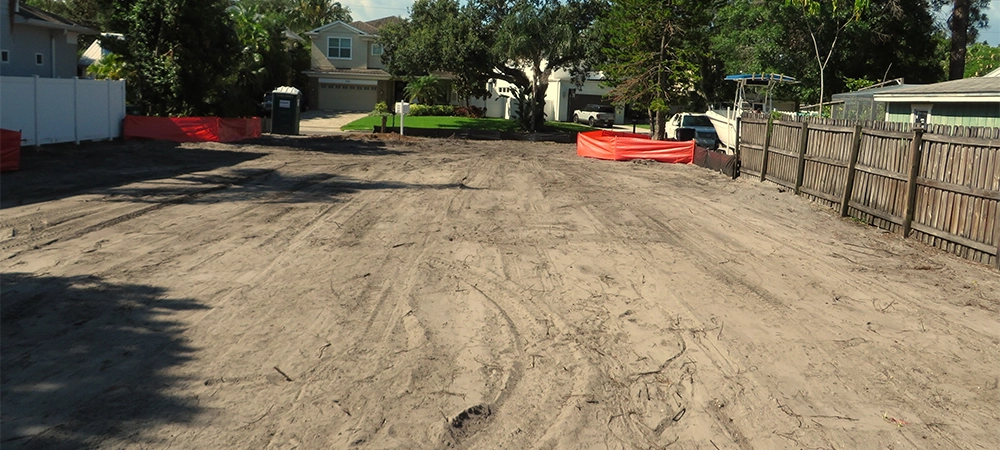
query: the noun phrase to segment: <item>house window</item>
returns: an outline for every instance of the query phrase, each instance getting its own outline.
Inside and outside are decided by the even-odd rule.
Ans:
[[[384,50],[382,45],[380,44],[372,44],[372,49],[371,54],[374,56],[378,56],[382,55]]]
[[[44,65],[43,54],[39,53],[36,53],[35,57],[36,65]]]
[[[0,63],[8,63],[9,61],[9,51],[7,50],[0,50]]]
[[[928,104],[911,104],[911,123],[918,126],[925,127],[930,123],[931,115],[932,105]]]
[[[330,37],[328,40],[328,58],[339,59],[351,59],[351,49],[352,47],[350,38],[344,38]]]

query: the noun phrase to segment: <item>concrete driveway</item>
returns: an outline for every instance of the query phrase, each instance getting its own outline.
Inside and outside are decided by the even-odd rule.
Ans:
[[[349,123],[369,115],[365,112],[334,111],[310,110],[302,113],[300,123],[300,133],[304,135],[323,135],[343,133],[341,127]]]

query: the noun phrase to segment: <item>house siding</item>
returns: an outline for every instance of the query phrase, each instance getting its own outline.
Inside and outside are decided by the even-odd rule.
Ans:
[[[1000,127],[1000,103],[929,103],[919,103],[923,105],[931,104],[930,124],[966,126],[989,127]],[[887,110],[887,121],[910,123],[911,117],[912,103],[889,103]]]
[[[53,30],[17,23],[12,24],[6,6],[0,10],[0,48],[9,52],[9,62],[0,64],[0,75],[27,77],[36,76],[47,78],[53,77],[52,66],[55,62],[55,78],[71,78],[76,76],[77,56],[77,33],[64,33],[60,30]],[[37,65],[35,59],[37,53],[43,55],[43,65]],[[52,51],[52,39],[55,39],[55,55]]]
[[[317,69],[363,69],[368,68],[368,53],[370,53],[368,42],[362,39],[360,35],[340,23],[311,37],[312,41],[312,66]],[[331,37],[351,39],[351,59],[332,59],[327,57],[328,43]]]
[[[365,42],[367,49],[367,68],[372,69],[384,69],[381,59],[381,55],[371,55],[373,45],[376,45],[375,42],[369,41]]]
[[[931,123],[935,124],[986,127],[995,127],[1000,126],[1000,103],[964,103],[962,104],[936,104],[933,109]]]

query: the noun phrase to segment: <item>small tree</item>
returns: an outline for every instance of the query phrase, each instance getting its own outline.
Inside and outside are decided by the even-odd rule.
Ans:
[[[709,23],[711,8],[706,8],[702,1],[688,0],[677,0],[666,6],[654,0],[621,0],[615,2],[602,25],[603,31],[608,37],[609,43],[604,50],[607,60],[601,67],[612,88],[609,93],[614,103],[621,105],[632,104],[643,104],[650,110],[651,128],[651,138],[655,140],[666,139],[666,117],[670,105],[688,97],[693,90],[698,79],[698,65],[694,62],[698,47],[692,45],[688,36]]]
[[[860,19],[862,14],[869,6],[869,0],[785,0],[790,4],[797,6],[800,10],[802,19],[813,45],[814,53],[819,71],[820,88],[819,105],[819,110],[822,114],[825,92],[825,71],[835,51],[841,32],[850,24]],[[828,43],[820,44],[824,36],[829,36]]]
[[[394,114],[389,108],[386,102],[383,101],[376,103],[375,108],[370,115],[377,116],[381,116],[381,128],[380,132],[385,134],[386,130],[387,117]]]
[[[422,104],[433,105],[441,95],[439,84],[440,79],[432,74],[409,79],[407,84],[404,89],[404,93],[411,102],[415,101]]]

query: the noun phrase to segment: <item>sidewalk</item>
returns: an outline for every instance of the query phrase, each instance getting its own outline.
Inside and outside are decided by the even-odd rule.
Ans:
[[[367,113],[359,112],[345,112],[313,110],[302,113],[300,123],[300,134],[307,135],[324,135],[346,133],[340,128],[349,123],[369,115]]]

